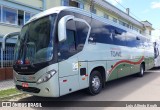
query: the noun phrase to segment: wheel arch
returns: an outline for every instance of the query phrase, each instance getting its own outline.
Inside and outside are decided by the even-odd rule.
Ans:
[[[99,71],[102,77],[102,83],[103,81],[102,85],[103,89],[105,87],[106,77],[106,72],[104,67],[102,66],[97,66],[99,67],[95,67],[92,69],[90,74],[94,71]]]

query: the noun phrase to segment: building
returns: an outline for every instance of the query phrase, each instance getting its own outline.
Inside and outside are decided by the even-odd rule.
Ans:
[[[0,36],[2,36],[10,32],[12,32],[19,31],[22,25],[24,25],[30,18],[31,17],[36,14],[44,10],[43,4],[43,0],[22,0],[24,1],[20,0],[0,0]]]
[[[11,32],[15,32],[20,31],[21,27],[34,15],[44,10],[45,10],[45,5],[44,7],[45,0],[0,0],[0,49],[1,47],[2,37],[6,34],[10,33]],[[14,47],[16,40],[14,39],[9,39],[9,44],[8,42],[7,47],[5,51],[3,52],[1,49],[0,54],[1,54],[0,61],[0,67],[6,66],[4,67],[10,67],[12,65],[12,61],[14,56]]]
[[[152,30],[155,30],[152,28],[152,24],[147,21],[143,21],[143,22],[137,20],[131,16],[130,15],[129,8],[126,9],[126,12],[124,12],[114,6],[106,1],[107,0],[54,0],[52,4],[45,6],[48,8],[54,7],[57,6],[72,6],[76,7],[81,8],[88,11],[98,15],[98,16],[103,17],[110,20],[111,21],[118,24],[119,25],[123,26],[137,32],[138,33],[140,33],[150,38]],[[50,2],[52,0],[47,0],[47,2]],[[92,8],[89,7],[93,6],[92,7]],[[95,5],[92,5],[93,4]]]
[[[40,12],[53,7],[60,6],[72,6],[80,8],[88,11],[98,15],[98,16],[103,17],[110,20],[127,28],[129,28],[142,34],[149,37],[151,36],[151,31],[153,30],[152,25],[152,24],[147,21],[145,22],[141,22],[137,20],[129,15],[129,9],[127,9],[127,12],[124,12],[120,10],[114,6],[104,0],[0,0],[0,35],[1,37],[6,34],[11,32],[20,31],[20,28],[34,15]],[[90,7],[92,6],[92,10]],[[95,5],[91,5],[92,4],[93,4]]]
[[[114,6],[104,0],[0,0],[0,36],[2,36],[10,32],[19,31],[20,29],[28,20],[30,18],[34,15],[40,12],[53,7],[60,6],[72,6],[84,9],[84,10],[91,11],[101,17],[103,17],[121,25],[127,28],[129,28],[142,34],[149,37],[151,36],[151,31],[153,30],[152,25],[152,24],[147,21],[145,21],[141,22],[137,20],[129,15],[129,9],[127,9],[127,12],[124,12],[120,10]],[[93,6],[92,9],[89,7]],[[94,4],[94,6],[92,5],[90,4]]]
[[[152,28],[152,24],[146,20],[147,21],[142,21],[143,25],[144,23],[144,29],[145,27],[144,31],[144,35],[150,37],[152,34],[152,30],[155,30]]]

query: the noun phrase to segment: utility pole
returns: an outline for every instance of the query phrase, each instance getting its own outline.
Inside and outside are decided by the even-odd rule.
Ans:
[[[90,0],[90,11],[93,12],[94,10],[94,0]]]
[[[47,8],[46,4],[47,6],[46,2],[48,2],[46,0],[42,0],[43,2],[43,11],[46,10],[46,6]]]

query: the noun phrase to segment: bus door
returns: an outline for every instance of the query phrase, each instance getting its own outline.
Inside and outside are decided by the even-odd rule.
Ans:
[[[88,72],[88,63],[86,57],[83,55],[87,53],[83,53],[84,46],[86,42],[86,40],[89,36],[91,29],[90,25],[88,24],[91,22],[91,18],[80,14],[75,13],[75,16],[78,18],[83,18],[78,20],[74,23],[76,24],[77,36],[76,43],[77,41],[76,46],[76,48],[79,53],[79,54],[83,54],[78,56],[79,63],[78,67],[79,65],[79,70],[78,74],[79,78],[79,88],[82,89],[88,87],[89,83],[88,82],[88,74],[90,74],[86,72]]]
[[[86,71],[87,71],[87,62],[78,62],[82,59],[79,57],[78,58],[78,54],[81,54],[82,51],[86,41],[87,35],[88,37],[91,29],[91,28],[88,23],[84,20],[83,19],[75,18],[76,19],[67,21],[66,27],[66,31],[67,37],[66,41],[60,43],[59,48],[58,59],[60,60],[59,63],[59,69],[60,87],[60,95],[61,95],[78,90],[84,88],[88,86],[88,79]]]
[[[67,37],[65,41],[59,43],[58,57],[59,67],[59,75],[60,91],[60,96],[77,90],[79,89],[78,76],[78,58],[74,55],[77,53],[76,46],[76,32],[75,21],[71,20],[68,20],[66,24],[66,33]]]

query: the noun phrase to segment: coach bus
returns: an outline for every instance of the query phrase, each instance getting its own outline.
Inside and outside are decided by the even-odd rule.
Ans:
[[[33,17],[22,27],[21,31],[18,35],[18,40],[15,49],[15,59],[13,67],[14,71],[14,80],[16,88],[21,91],[30,94],[38,96],[51,97],[57,97],[79,90],[83,89],[87,89],[92,95],[96,95],[102,90],[105,85],[105,82],[133,74],[136,74],[141,77],[144,75],[144,71],[150,69],[154,66],[154,51],[153,46],[149,45],[150,43],[149,39],[138,33],[132,30],[119,25],[111,21],[101,17],[99,17],[94,14],[77,8],[71,7],[55,7],[38,14]],[[5,42],[7,36],[3,38],[3,42],[4,40],[3,49],[5,48]]]
[[[159,53],[160,55],[159,49],[160,51],[160,41],[158,40],[157,39],[154,43],[154,57],[155,63],[155,67],[160,67],[160,56]]]

